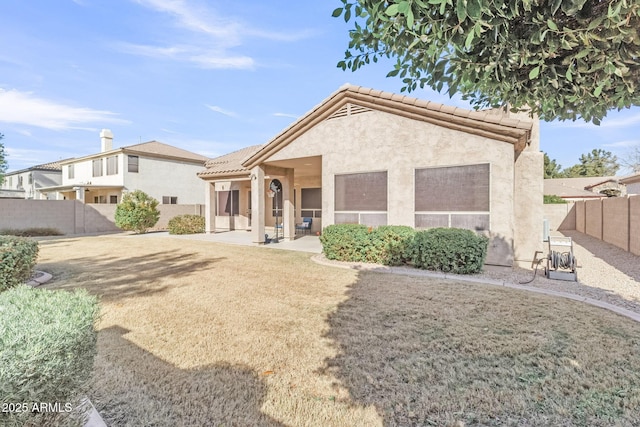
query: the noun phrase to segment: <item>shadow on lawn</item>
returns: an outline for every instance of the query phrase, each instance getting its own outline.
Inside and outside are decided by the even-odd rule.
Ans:
[[[182,280],[203,270],[212,269],[213,264],[225,259],[223,257],[203,259],[200,253],[183,253],[172,251],[162,251],[131,257],[119,256],[108,256],[75,258],[60,262],[38,264],[36,268],[48,272],[53,275],[53,280],[47,283],[46,287],[61,289],[74,289],[80,286],[108,301],[138,296],[148,296],[188,283]]]
[[[640,376],[617,373],[634,372],[640,368],[640,358],[628,356],[636,353],[640,334],[634,322],[619,321],[615,314],[594,312],[593,308],[579,303],[519,292],[448,281],[360,272],[356,281],[349,289],[348,296],[328,318],[328,331],[325,336],[335,344],[337,356],[327,359],[321,372],[337,379],[336,387],[346,387],[356,405],[375,407],[387,426],[406,425],[517,425],[537,426],[558,425],[639,425],[631,422],[640,409]]]
[[[129,331],[123,328],[115,326],[100,331],[98,335],[98,350],[89,397],[108,425],[129,426],[155,425],[162,426],[248,425],[255,426],[281,426],[283,425],[260,411],[266,395],[266,386],[254,371],[242,366],[219,363],[195,369],[180,369],[129,341],[125,336]]]

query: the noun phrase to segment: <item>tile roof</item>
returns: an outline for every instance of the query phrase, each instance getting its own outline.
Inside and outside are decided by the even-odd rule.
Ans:
[[[619,180],[620,183],[627,184],[638,182],[640,182],[640,172],[638,173],[632,174],[624,177]]]
[[[534,120],[502,113],[495,110],[474,111],[392,93],[347,84],[342,86],[325,100],[280,133],[242,164],[250,168],[263,161],[287,145],[309,129],[326,119],[347,103],[351,103],[363,107],[398,115],[425,122],[514,144],[515,149],[523,149],[530,139],[534,124]]]
[[[591,188],[599,184],[617,179],[617,177],[584,177],[580,178],[566,178],[544,179],[544,195],[556,195],[560,197],[602,197],[601,194],[590,191],[586,188]]]
[[[120,148],[125,152],[132,153],[149,154],[164,157],[169,157],[189,160],[206,162],[209,158],[183,149],[159,142],[154,140],[148,142],[122,147]]]
[[[61,163],[72,159],[63,159],[65,160],[60,160],[43,164],[38,165],[15,171],[8,172],[4,175],[13,175],[35,170],[54,171],[61,171],[62,169]]]
[[[206,169],[203,171],[198,173],[198,176],[202,178],[229,175],[242,175],[249,174],[250,170],[242,166],[242,162],[247,158],[252,155],[260,149],[263,145],[254,145],[236,151],[207,161],[205,165]]]

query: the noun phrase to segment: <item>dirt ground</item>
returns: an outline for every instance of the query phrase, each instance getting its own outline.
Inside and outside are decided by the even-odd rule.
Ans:
[[[109,426],[214,425],[368,426],[385,425],[638,425],[640,409],[640,325],[609,312],[580,303],[507,289],[423,278],[339,269],[310,262],[310,254],[175,239],[121,235],[50,239],[41,241],[39,269],[54,275],[45,287],[55,289],[85,288],[101,297],[98,349],[90,398]]]

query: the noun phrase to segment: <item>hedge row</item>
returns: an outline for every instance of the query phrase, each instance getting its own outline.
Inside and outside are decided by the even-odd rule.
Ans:
[[[31,275],[38,256],[38,245],[37,241],[26,238],[11,236],[0,236],[0,292],[4,291],[25,282]]]
[[[328,259],[352,262],[369,262],[390,265],[411,264],[418,268],[463,274],[468,274],[481,271],[487,255],[488,239],[469,230],[450,228],[436,228],[417,232],[408,226],[384,226],[372,228],[356,224],[341,224],[325,227],[320,238],[323,248],[323,252]]]
[[[47,422],[47,414],[38,415],[31,412],[33,405],[42,402],[58,402],[65,406],[62,411],[69,410],[72,403],[75,409],[75,403],[91,374],[96,347],[96,332],[94,327],[98,314],[97,299],[83,290],[72,292],[37,289],[22,285],[0,293],[0,392],[3,402],[26,404],[27,412],[0,413],[0,425],[52,425],[53,421]]]
[[[402,265],[406,260],[407,246],[415,232],[411,227],[403,226],[383,226],[373,229],[364,225],[352,224],[341,224],[325,227],[320,238],[325,256],[329,259],[344,261],[379,263],[387,265]]]
[[[168,226],[169,234],[174,234],[178,235],[185,234],[196,234],[205,232],[205,218],[201,216],[185,214],[174,217],[169,220]]]

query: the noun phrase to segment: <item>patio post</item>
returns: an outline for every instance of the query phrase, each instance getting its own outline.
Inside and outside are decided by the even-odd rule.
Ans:
[[[259,165],[251,168],[251,205],[252,209],[251,216],[251,227],[252,239],[254,243],[264,244],[265,240],[265,175],[264,168]]]
[[[211,182],[206,181],[205,184],[206,185],[205,192],[205,233],[210,234],[215,233],[215,184]]]
[[[284,178],[282,183],[283,205],[283,224],[284,240],[289,241],[295,239],[295,222],[294,189],[294,169],[288,168],[285,172]]]

